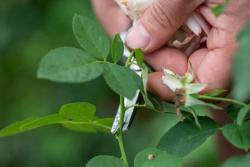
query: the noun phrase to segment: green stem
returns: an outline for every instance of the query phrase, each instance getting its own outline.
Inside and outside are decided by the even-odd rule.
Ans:
[[[124,97],[120,96],[120,115],[119,130],[118,135],[117,133],[116,137],[118,141],[121,154],[121,157],[125,164],[128,165],[127,154],[126,156],[124,141],[123,133],[122,128],[123,130],[123,124],[124,120],[125,112]]]
[[[139,104],[135,104],[137,105],[132,105],[126,108],[126,110],[127,110],[134,107],[134,108],[141,109],[146,109],[154,111],[159,113],[174,114],[176,113],[170,112],[163,112],[152,107],[147,106],[146,104],[141,105]]]
[[[228,102],[236,104],[243,106],[247,106],[248,105],[244,103],[236,100],[226,98],[218,97],[214,97],[203,95],[197,95],[197,98],[205,100],[213,100],[225,102]]]
[[[121,158],[124,162],[127,166],[128,165],[128,161],[127,156],[125,150],[124,138],[123,134],[123,130],[124,118],[126,110],[124,102],[124,97],[122,96],[120,96],[120,115],[119,130],[117,134],[116,133],[116,138],[118,141],[121,154]],[[129,67],[131,63],[133,56],[133,51],[128,58],[125,64],[125,67]]]

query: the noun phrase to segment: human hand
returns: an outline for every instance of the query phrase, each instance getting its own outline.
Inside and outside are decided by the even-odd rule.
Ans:
[[[134,49],[141,48],[146,52],[151,52],[156,50],[166,44],[179,28],[185,23],[187,19],[196,8],[206,0],[194,0],[190,1],[182,0],[177,0],[173,1],[167,0],[153,0],[152,4],[141,17],[139,21],[136,21],[136,23],[130,30],[127,39],[127,44],[130,48]],[[93,0],[93,5],[95,9],[97,15],[104,27],[112,36],[118,32],[121,32],[127,30],[131,24],[130,21],[121,10],[116,3],[115,0],[103,0],[101,1],[97,0]],[[119,1],[126,1],[124,0],[116,0]]]
[[[201,48],[192,54],[189,58],[181,52],[175,49],[169,48],[164,49],[164,51],[158,51],[150,55],[146,56],[146,61],[159,72],[157,72],[150,74],[149,85],[149,90],[166,100],[172,100],[174,95],[163,85],[161,80],[163,73],[161,68],[168,68],[180,74],[184,74],[188,69],[188,60],[192,65],[192,67],[196,76],[196,82],[199,82],[207,84],[207,88],[205,92],[218,88],[229,90],[231,85],[232,70],[234,57],[237,47],[236,37],[239,32],[250,19],[250,10],[249,12],[250,2],[247,0],[243,0],[239,1],[235,0],[231,0],[228,8],[226,12],[217,18],[213,14],[211,11],[212,7],[217,5],[222,2],[219,0],[208,0],[205,7],[204,6],[199,9],[201,13],[211,25],[212,28],[208,36],[207,42],[205,47]]]
[[[207,20],[212,26],[211,32],[209,33],[206,47],[200,49],[193,53],[189,58],[182,52],[176,49],[166,47],[162,47],[171,37],[175,32],[185,21],[185,20],[194,9],[202,2],[197,0],[195,4],[182,4],[182,6],[188,5],[184,9],[180,11],[180,3],[184,3],[188,1],[176,1],[179,6],[173,5],[172,2],[160,1],[156,3],[158,7],[154,6],[148,9],[139,22],[139,28],[134,27],[134,29],[140,30],[145,36],[145,29],[147,29],[146,35],[150,36],[149,43],[145,42],[143,38],[138,37],[138,33],[133,33],[137,30],[131,30],[128,39],[128,45],[132,48],[142,47],[146,52],[155,51],[145,56],[145,59],[157,72],[150,74],[148,86],[149,90],[166,100],[172,100],[174,95],[164,84],[163,86],[161,79],[163,74],[162,69],[167,68],[179,74],[184,74],[188,68],[188,60],[192,63],[197,82],[206,83],[208,86],[206,91],[217,88],[229,89],[230,85],[233,56],[237,48],[236,39],[236,35],[249,19],[249,12],[247,9],[249,6],[249,2],[245,0],[240,1],[232,0],[228,10],[224,14],[217,18],[214,17],[211,11],[211,7],[223,2],[223,0],[208,0],[205,6],[201,7],[200,11]],[[130,23],[129,19],[122,13],[113,0],[102,0],[104,1],[93,0],[98,15],[101,21],[110,34],[114,35],[115,33],[123,31],[129,27]],[[159,2],[163,3],[167,3],[167,12],[164,14],[163,5],[158,4]],[[141,46],[146,43],[146,47]],[[144,28],[140,29],[142,24]]]

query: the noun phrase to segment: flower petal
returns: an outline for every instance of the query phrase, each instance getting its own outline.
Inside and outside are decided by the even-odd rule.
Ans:
[[[197,21],[194,15],[193,15],[190,17],[189,18],[186,23],[187,27],[195,34],[198,36],[200,36],[201,32],[202,34],[202,29],[198,22]]]
[[[189,95],[188,96],[187,94],[186,99],[185,107],[190,107],[198,105],[205,105],[206,107],[206,103],[193,97]]]
[[[191,94],[195,94],[200,92],[205,89],[207,85],[206,84],[198,83],[194,83],[186,85],[186,92],[188,95]]]
[[[183,88],[182,79],[182,78],[173,72],[169,70],[165,69],[164,70],[164,76],[162,78],[163,83],[168,87],[174,92],[177,90],[175,89],[179,89]]]

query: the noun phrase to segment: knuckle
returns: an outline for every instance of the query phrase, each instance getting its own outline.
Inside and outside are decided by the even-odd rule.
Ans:
[[[161,26],[159,27],[164,29],[169,28],[170,28],[174,27],[175,23],[175,16],[173,11],[170,10],[172,9],[167,9],[165,6],[167,5],[163,5],[160,1],[154,1],[154,4],[151,6],[150,11],[151,16],[154,21],[157,25],[157,26]]]

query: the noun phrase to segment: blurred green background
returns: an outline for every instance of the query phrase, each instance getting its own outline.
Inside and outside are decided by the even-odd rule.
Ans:
[[[18,120],[33,116],[44,116],[51,113],[56,113],[62,104],[73,102],[87,101],[97,105],[98,115],[114,116],[118,103],[117,96],[113,94],[101,78],[86,84],[60,84],[36,79],[36,70],[42,57],[51,49],[62,46],[78,46],[72,32],[71,23],[74,14],[76,13],[95,18],[91,9],[90,0],[0,0],[0,107],[0,128]],[[82,134],[69,131],[59,126],[51,126],[8,138],[0,139],[0,167],[77,167],[84,166],[91,157],[101,154],[109,154],[119,156],[119,150],[116,142],[113,136],[102,134]],[[176,122],[176,117],[166,115],[164,116],[147,112],[140,112],[136,117],[135,122],[126,137],[127,141],[127,149],[131,162],[135,154],[144,148],[155,146],[160,136],[172,125]],[[219,159],[214,139],[209,139],[202,147],[187,158],[186,166],[199,167],[217,167]]]

